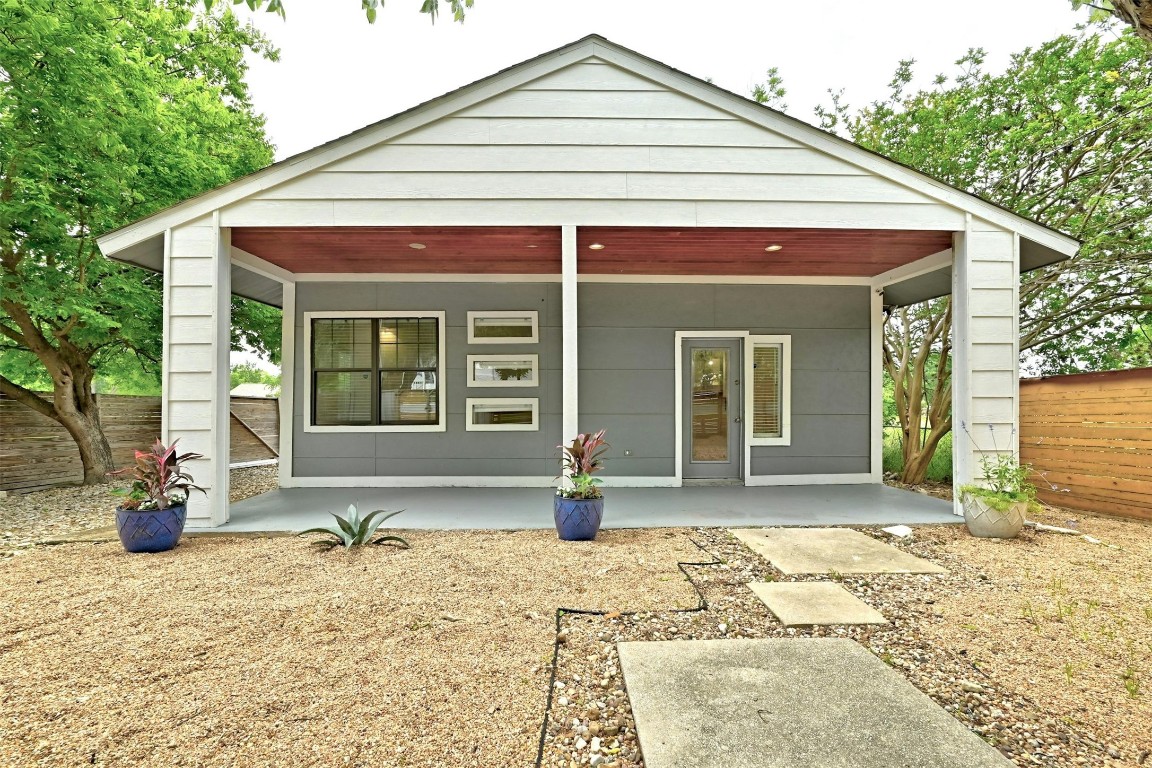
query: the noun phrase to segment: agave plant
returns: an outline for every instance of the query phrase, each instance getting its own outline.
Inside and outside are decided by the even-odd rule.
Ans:
[[[578,435],[571,444],[558,446],[563,452],[563,466],[572,487],[562,486],[556,491],[562,497],[574,499],[592,499],[602,497],[602,493],[598,487],[602,481],[598,478],[592,477],[594,473],[604,468],[603,455],[610,446],[604,439],[606,430],[602,429],[595,433]]]
[[[336,538],[317,542],[331,548],[342,545],[347,549],[356,546],[362,546],[370,543],[378,545],[388,542],[394,542],[402,545],[406,548],[410,546],[406,540],[396,535],[384,535],[372,540],[377,530],[383,523],[403,510],[388,512],[384,510],[376,510],[361,518],[355,504],[350,504],[347,510],[347,517],[342,517],[336,513],[332,513],[337,525],[329,527],[319,527],[302,531],[299,535],[318,533],[330,535]]]
[[[184,503],[192,489],[205,493],[204,489],[192,483],[193,478],[181,467],[184,461],[204,458],[201,454],[190,452],[180,455],[176,454],[176,440],[167,448],[158,438],[148,451],[135,451],[135,465],[108,474],[114,476],[132,473],[133,485],[123,493],[126,497],[120,508],[127,509],[154,509],[161,510]]]

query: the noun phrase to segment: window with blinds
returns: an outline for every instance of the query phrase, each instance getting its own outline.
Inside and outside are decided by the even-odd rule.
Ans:
[[[751,424],[750,445],[788,445],[790,441],[790,336],[754,336],[749,338],[749,347],[747,379],[751,385],[748,392],[748,419]]]
[[[407,428],[427,429],[441,427],[441,316],[389,317],[324,317],[311,319],[312,425],[320,427],[394,427],[402,431]]]
[[[777,438],[782,436],[782,345],[755,345],[753,349],[753,363],[752,392],[753,417],[752,421],[754,438]]]

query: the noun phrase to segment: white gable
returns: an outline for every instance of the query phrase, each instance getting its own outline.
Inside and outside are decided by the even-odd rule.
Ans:
[[[303,215],[301,223],[341,225],[498,224],[574,223],[697,226],[855,226],[899,229],[962,228],[962,212],[907,187],[707,103],[591,56],[252,196],[223,211],[222,222],[233,226],[267,224],[269,212],[279,210],[275,223]]]

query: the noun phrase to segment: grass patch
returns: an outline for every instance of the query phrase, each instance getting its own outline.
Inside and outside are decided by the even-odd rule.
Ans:
[[[926,476],[927,480],[937,482],[952,482],[952,434],[950,433],[943,437],[938,445],[929,465]],[[899,473],[903,470],[902,439],[900,427],[885,427],[883,445],[883,472]]]

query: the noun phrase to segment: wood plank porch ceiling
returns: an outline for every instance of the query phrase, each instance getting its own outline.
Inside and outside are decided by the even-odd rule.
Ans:
[[[952,247],[950,231],[743,228],[580,227],[577,234],[579,272],[589,274],[650,275],[717,275],[870,277]],[[561,270],[561,231],[559,227],[272,227],[232,229],[232,245],[295,273],[558,274]],[[764,249],[775,244],[782,247],[772,253]]]

